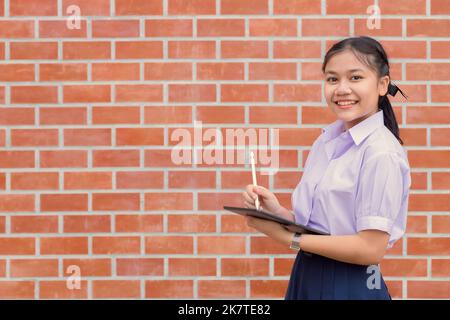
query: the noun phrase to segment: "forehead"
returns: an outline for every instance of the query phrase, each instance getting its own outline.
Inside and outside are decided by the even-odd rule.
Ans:
[[[344,51],[336,54],[331,57],[327,63],[325,69],[325,73],[338,74],[342,74],[354,72],[358,71],[361,72],[368,72],[369,70],[368,66],[363,63],[356,57],[354,53],[349,50]]]

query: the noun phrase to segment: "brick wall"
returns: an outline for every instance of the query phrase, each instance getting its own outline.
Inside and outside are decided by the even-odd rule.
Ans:
[[[275,191],[284,206],[290,207],[290,194],[302,176],[302,169],[312,143],[319,135],[322,127],[335,120],[322,97],[321,63],[326,50],[336,41],[352,35],[371,35],[383,43],[391,60],[393,79],[410,98],[407,102],[398,96],[392,100],[412,169],[412,178],[407,235],[392,248],[381,265],[393,298],[450,298],[450,105],[450,0],[351,0],[281,0],[0,0],[0,298],[283,298],[294,257],[291,251],[247,227],[243,218],[219,210],[224,204],[241,205],[240,192],[252,179],[247,165],[175,165],[170,157],[173,149],[172,133],[179,128],[193,129],[194,121],[201,121],[204,128],[280,128],[280,170],[275,176],[258,175],[259,183]],[[367,28],[367,8],[375,2],[381,9],[381,29]],[[71,4],[81,8],[81,28],[69,29],[67,9]],[[77,266],[81,273],[81,289],[69,289],[70,266]]]

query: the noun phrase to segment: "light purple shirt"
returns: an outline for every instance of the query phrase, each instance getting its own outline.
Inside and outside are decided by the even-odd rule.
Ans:
[[[405,233],[409,193],[411,184],[410,169],[406,151],[391,132],[384,124],[383,111],[381,110],[344,132],[344,121],[339,119],[322,129],[322,133],[314,142],[307,158],[301,180],[292,194],[292,204],[296,222],[335,235],[350,235],[366,229],[376,229],[390,233],[388,249]]]

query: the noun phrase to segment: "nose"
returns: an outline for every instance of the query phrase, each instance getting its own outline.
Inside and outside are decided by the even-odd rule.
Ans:
[[[345,81],[341,81],[340,83],[339,81],[338,87],[336,89],[336,95],[346,95],[351,93],[351,89],[347,82]]]

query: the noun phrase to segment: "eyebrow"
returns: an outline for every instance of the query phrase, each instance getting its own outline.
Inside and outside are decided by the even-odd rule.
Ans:
[[[364,72],[364,70],[360,69],[352,69],[347,72],[353,73],[351,72],[354,72],[359,71]],[[332,70],[330,70],[324,73],[336,74],[338,73]]]

